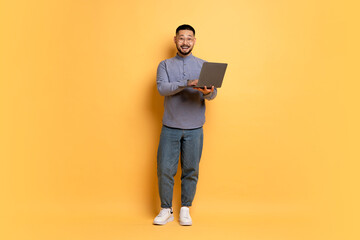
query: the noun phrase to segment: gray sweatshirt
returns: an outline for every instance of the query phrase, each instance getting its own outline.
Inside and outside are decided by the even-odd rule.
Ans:
[[[202,66],[205,61],[190,54],[184,58],[178,55],[172,58],[164,60],[159,64],[157,71],[157,87],[160,95],[165,96],[164,103],[164,108],[163,123],[165,126],[182,129],[192,129],[202,127],[205,122],[205,103],[204,99],[211,100],[215,98],[217,94],[217,88],[212,93],[205,95],[199,91],[191,88],[178,88],[187,85],[187,80],[199,79],[199,77]]]

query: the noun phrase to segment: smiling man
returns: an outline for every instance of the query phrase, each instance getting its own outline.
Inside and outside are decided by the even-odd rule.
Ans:
[[[160,212],[152,222],[157,225],[162,225],[174,220],[172,206],[172,202],[174,181],[180,156],[181,164],[181,202],[182,206],[180,210],[179,219],[181,225],[192,225],[192,220],[190,214],[189,208],[192,204],[195,195],[199,172],[199,164],[202,152],[203,142],[203,126],[205,122],[205,100],[211,100],[215,98],[218,90],[213,87],[211,89],[203,88],[205,89],[191,87],[197,84],[202,66],[205,61],[192,55],[192,51],[196,41],[194,28],[189,25],[181,25],[176,30],[176,35],[174,38],[174,42],[178,51],[175,57],[162,61],[159,65],[157,71],[157,87],[160,94],[165,97],[164,102],[164,107],[163,124],[161,132],[157,158],[157,171],[161,208]],[[190,86],[185,89],[184,86]]]

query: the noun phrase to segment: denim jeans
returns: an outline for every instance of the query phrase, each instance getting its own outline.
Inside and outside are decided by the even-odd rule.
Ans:
[[[163,126],[161,132],[160,140],[157,157],[157,169],[158,181],[161,204],[161,208],[168,208],[172,207],[173,190],[174,182],[174,177],[177,171],[179,159],[180,155],[182,175],[181,176],[181,202],[182,206],[191,206],[195,195],[199,172],[199,164],[201,156],[203,144],[203,128],[191,129],[191,130],[171,128]]]

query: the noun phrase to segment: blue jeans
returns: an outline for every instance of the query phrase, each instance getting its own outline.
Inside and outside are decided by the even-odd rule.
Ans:
[[[203,144],[203,128],[192,129],[190,130],[171,128],[163,126],[161,132],[160,140],[157,157],[157,172],[159,189],[161,204],[161,208],[171,208],[173,195],[174,177],[177,171],[179,159],[179,154],[181,157],[181,167],[182,171],[181,178],[181,200],[182,206],[191,206],[195,195],[199,172],[199,164],[201,156]]]

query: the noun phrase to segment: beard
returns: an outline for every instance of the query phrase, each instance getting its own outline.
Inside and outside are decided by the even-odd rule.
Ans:
[[[193,48],[191,46],[191,49],[189,45],[188,52],[185,52],[180,48],[187,45],[182,45],[184,46],[177,46],[177,50],[183,55],[189,55],[191,52]]]

